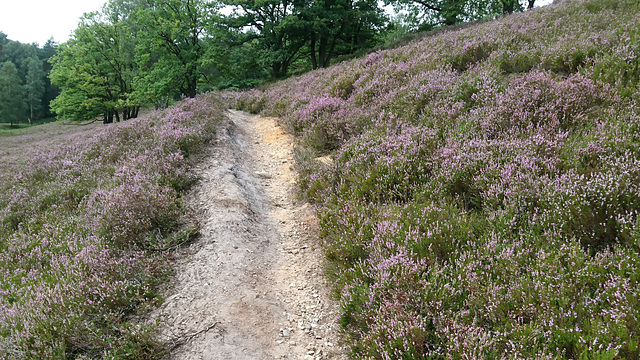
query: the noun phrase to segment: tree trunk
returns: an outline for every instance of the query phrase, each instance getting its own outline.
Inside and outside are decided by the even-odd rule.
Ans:
[[[312,69],[314,70],[318,69],[318,61],[316,55],[316,34],[312,32],[311,37],[310,49],[311,51]]]
[[[327,50],[328,40],[327,35],[326,33],[321,35],[320,42],[318,53],[319,63],[321,67],[325,68],[326,67],[327,57]]]
[[[536,0],[528,0],[528,9],[532,9],[534,7],[535,1]]]
[[[190,98],[194,98],[197,94],[197,80],[198,76],[197,73],[197,68],[193,67],[189,67],[186,76],[186,81],[187,83],[183,93],[186,96]]]
[[[324,68],[328,68],[330,66],[330,62],[333,57],[335,50],[335,46],[337,42],[337,36],[334,36],[329,47],[325,61],[323,65]],[[341,27],[340,33],[341,32],[342,32],[344,28],[344,23]]]
[[[186,96],[190,98],[194,98],[197,94],[197,80],[195,79],[190,79],[189,82],[185,95]]]
[[[272,75],[274,79],[278,79],[282,78],[286,75],[287,69],[287,64],[284,62],[279,61],[281,62],[275,62],[272,66]]]
[[[503,10],[503,14],[511,14],[515,11],[515,7],[514,0],[502,0]]]
[[[449,13],[445,15],[444,24],[448,26],[456,24],[458,21],[457,16],[458,15]]]

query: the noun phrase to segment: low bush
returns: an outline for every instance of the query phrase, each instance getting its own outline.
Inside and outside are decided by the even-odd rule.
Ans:
[[[190,165],[187,156],[195,152],[212,137],[223,110],[219,100],[212,94],[194,99],[186,99],[167,110],[106,127],[89,137],[68,136],[63,143],[51,141],[44,147],[25,154],[26,164],[3,164],[3,171],[12,171],[13,175],[1,174],[13,180],[0,193],[0,359],[124,358],[131,359],[160,358],[167,350],[156,340],[153,326],[138,324],[130,317],[159,300],[157,287],[169,270],[162,250],[174,245],[181,233],[186,209],[180,199],[179,191],[184,190]]]
[[[340,305],[339,319],[354,359],[630,359],[640,358],[640,245],[640,190],[640,125],[637,40],[640,3],[630,0],[570,0],[461,29],[450,29],[391,50],[375,52],[359,59],[277,83],[262,91],[236,94],[240,108],[261,100],[264,114],[278,115],[300,140],[297,155],[302,193],[317,206],[329,277]],[[319,155],[329,156],[330,160],[317,161]],[[276,102],[278,113],[270,112]]]

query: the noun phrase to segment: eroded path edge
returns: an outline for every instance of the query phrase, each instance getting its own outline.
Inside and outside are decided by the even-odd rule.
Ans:
[[[335,322],[336,305],[329,300],[328,287],[322,273],[323,255],[317,244],[316,220],[309,205],[296,199],[292,152],[294,140],[277,125],[277,119],[260,117],[232,110],[227,119],[220,125],[215,145],[204,154],[195,169],[199,182],[186,197],[186,202],[195,209],[202,228],[200,239],[176,253],[175,278],[163,304],[151,317],[161,324],[160,337],[172,348],[170,359],[346,359],[343,349],[339,346]]]

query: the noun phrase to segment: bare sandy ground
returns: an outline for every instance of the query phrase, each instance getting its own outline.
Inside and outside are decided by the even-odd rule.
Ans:
[[[202,229],[200,238],[176,255],[176,276],[162,306],[151,315],[161,324],[160,336],[171,348],[170,359],[346,359],[343,349],[338,345],[335,305],[329,300],[327,286],[322,272],[323,256],[316,243],[316,222],[311,208],[294,197],[295,175],[292,169],[293,139],[284,133],[273,118],[262,118],[233,110],[226,121],[220,125],[216,142],[195,169],[200,181],[186,199],[197,212]]]

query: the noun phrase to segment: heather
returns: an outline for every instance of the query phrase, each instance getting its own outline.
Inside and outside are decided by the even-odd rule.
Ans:
[[[640,90],[638,83],[640,72],[640,3],[629,0],[565,0],[549,6],[460,29],[444,30],[395,49],[382,51],[271,85],[265,89],[236,94],[236,107],[282,118],[283,125],[298,138],[297,156],[301,193],[318,207],[323,245],[328,259],[327,271],[340,304],[339,320],[354,359],[637,359],[640,355],[640,223],[637,216],[640,209]]]
[[[0,359],[46,359],[79,358],[147,359],[160,357],[165,349],[154,337],[153,326],[134,319],[160,300],[158,286],[170,270],[167,261],[167,250],[185,241],[197,231],[197,225],[188,221],[189,212],[181,200],[181,192],[190,185],[190,156],[211,139],[224,108],[214,95],[206,95],[191,99],[186,99],[161,112],[151,112],[137,119],[114,125],[83,128],[53,124],[38,126],[25,133],[0,139],[3,144],[0,199]]]

